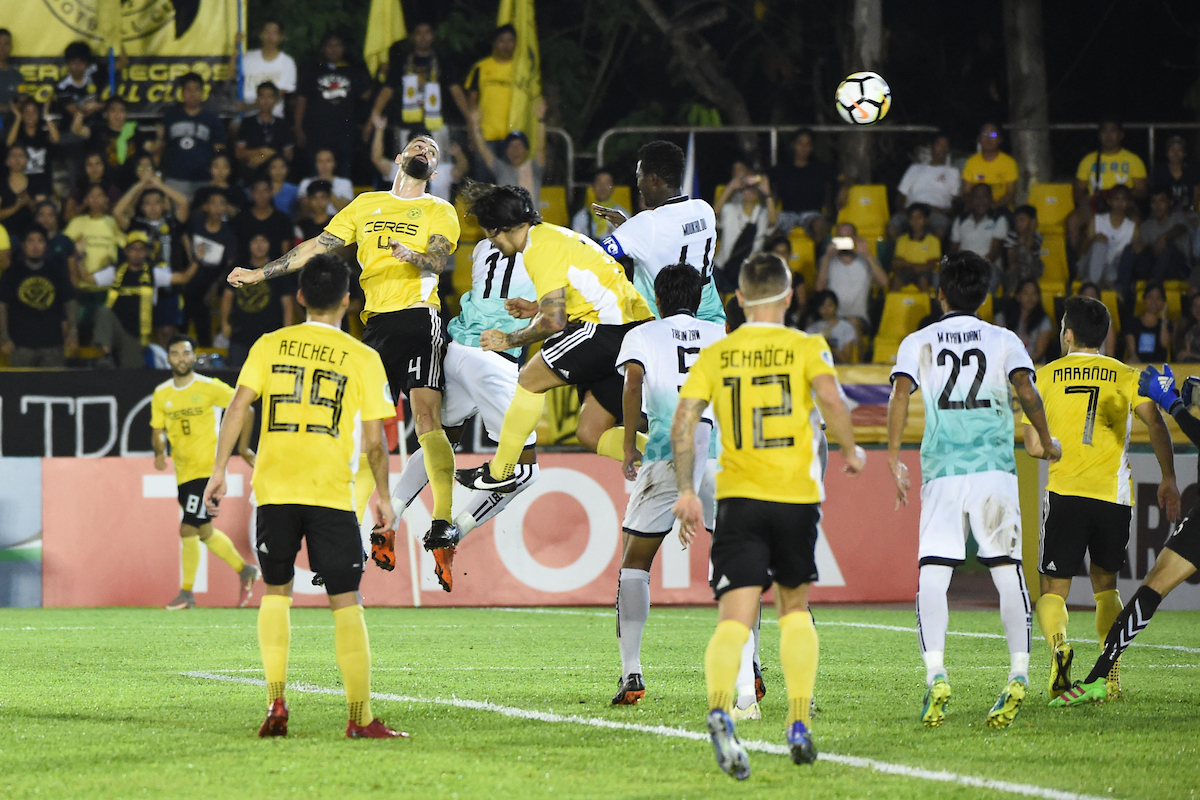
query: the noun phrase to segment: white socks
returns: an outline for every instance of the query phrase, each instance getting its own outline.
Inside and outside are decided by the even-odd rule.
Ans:
[[[429,482],[424,463],[423,449],[417,449],[409,457],[392,492],[394,502],[393,506],[397,516],[401,516],[418,494]]]
[[[1015,564],[1004,564],[990,568],[990,572],[999,595],[1001,617],[1011,659],[1009,679],[1020,678],[1028,679],[1031,626],[1031,607],[1021,567]]]
[[[617,601],[617,636],[622,662],[622,679],[633,673],[642,673],[640,658],[640,650],[643,632],[650,610],[650,573],[645,570],[622,568],[619,574]]]
[[[919,568],[919,585],[916,604],[919,641],[927,672],[927,684],[931,684],[937,675],[945,674],[944,661],[945,640],[948,627],[948,608],[947,593],[953,573],[953,567],[941,565],[927,564]]]
[[[752,636],[748,638],[742,652],[741,661],[736,683],[737,698],[736,703],[737,707],[744,710],[757,701],[755,684],[754,665],[760,663],[758,650],[761,619],[761,598],[759,616],[752,629]]]

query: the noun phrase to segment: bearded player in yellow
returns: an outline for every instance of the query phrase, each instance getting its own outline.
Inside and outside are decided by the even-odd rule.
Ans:
[[[195,374],[195,344],[188,336],[176,335],[168,341],[168,361],[172,370],[172,378],[156,387],[151,402],[152,443],[155,454],[155,468],[161,471],[167,468],[166,444],[170,443],[178,487],[178,497],[183,513],[180,529],[181,543],[182,584],[180,594],[164,607],[168,610],[185,610],[195,606],[193,588],[202,555],[201,542],[239,574],[241,585],[239,607],[244,607],[250,599],[253,585],[259,574],[256,566],[245,563],[226,534],[215,529],[202,501],[204,488],[213,471],[216,452],[218,424],[215,408],[228,408],[235,390],[220,380]],[[249,446],[253,425],[252,409],[239,433],[238,452],[252,468],[255,462],[255,454]]]
[[[437,171],[439,147],[428,135],[415,137],[394,160],[400,167],[390,191],[362,193],[336,215],[321,234],[296,246],[282,257],[256,270],[235,268],[227,279],[234,288],[297,271],[315,255],[357,244],[357,258],[361,268],[360,282],[365,294],[363,342],[379,352],[396,401],[401,391],[408,396],[433,495],[432,525],[424,541],[427,550],[451,547],[460,538],[451,514],[454,471],[454,451],[442,427],[441,406],[445,383],[442,365],[449,342],[437,292],[440,276],[458,243],[460,227],[454,206],[426,192],[427,183]],[[394,563],[393,530],[373,536],[373,554]]]

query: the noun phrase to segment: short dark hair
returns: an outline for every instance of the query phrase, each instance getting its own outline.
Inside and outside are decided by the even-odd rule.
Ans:
[[[763,251],[773,252],[775,248],[781,244],[785,245],[789,253],[794,252],[789,237],[785,235],[775,235],[764,242]]]
[[[695,315],[699,307],[705,283],[697,270],[684,261],[661,269],[655,279],[654,288],[661,317],[665,317],[683,310]]]
[[[148,197],[150,196],[157,195],[165,200],[165,195],[163,191],[157,188],[151,187],[144,190],[143,191],[138,201],[138,205]]]
[[[299,288],[304,298],[306,308],[312,311],[326,311],[337,307],[349,291],[350,270],[346,263],[341,257],[331,253],[321,253],[307,261],[299,273]]]
[[[1025,204],[1017,207],[1012,214],[1017,215],[1024,215],[1036,221],[1038,217],[1036,206]]]
[[[505,33],[511,33],[516,39],[517,35],[517,32],[515,28],[512,24],[505,24],[496,28],[492,36],[492,40],[493,42]]]
[[[8,36],[11,40],[12,35],[10,30],[6,28],[0,28],[0,36]]]
[[[787,265],[781,257],[773,253],[760,252],[747,259],[742,265],[739,276],[739,289],[746,300],[757,300],[783,292],[791,288],[791,274]]]
[[[176,333],[169,338],[167,344],[167,350],[169,351],[175,344],[186,343],[190,345],[194,352],[197,346],[195,339],[187,335],[179,333]]]
[[[277,95],[281,93],[278,87],[274,82],[267,80],[267,81],[260,82],[256,88],[256,93],[264,90],[264,89],[275,92]]]
[[[193,71],[186,73],[179,78],[177,83],[180,90],[190,84],[196,84],[203,88],[204,80],[199,74]]]
[[[282,34],[286,28],[280,19],[273,17],[269,17],[263,20],[260,30],[268,24],[275,24],[280,30]]]
[[[656,140],[643,145],[639,150],[637,155],[643,174],[651,174],[657,176],[669,187],[681,187],[685,165],[685,153],[677,144],[663,140]]]
[[[836,306],[840,306],[840,301],[836,292],[826,289],[814,293],[809,307],[815,311],[819,310],[826,300],[832,300]]]
[[[746,322],[745,312],[738,301],[736,296],[731,296],[725,305],[726,325],[726,333],[731,333]]]
[[[93,53],[89,45],[83,41],[77,41],[69,43],[64,52],[64,60],[68,62],[76,60],[91,62],[94,57]]]
[[[1161,186],[1159,186],[1152,189],[1149,193],[1149,199],[1152,199],[1157,196],[1164,196],[1170,199],[1170,190]]]
[[[810,128],[800,128],[792,138],[793,144],[802,137],[808,137],[811,141],[815,141],[815,134]]]
[[[342,42],[344,46],[346,40],[344,35],[340,31],[331,29],[326,31],[321,37],[319,41],[319,48],[323,50],[326,45],[335,38]]]
[[[509,229],[526,223],[533,225],[540,224],[542,219],[528,191],[522,187],[512,186],[497,186],[490,184],[469,181],[460,193],[468,203],[469,213],[475,215],[481,228],[485,230]]]
[[[928,204],[920,202],[916,202],[910,204],[906,210],[906,216],[911,215],[912,212],[917,211],[919,212],[928,219],[932,212],[931,208]]]
[[[1163,283],[1158,281],[1148,281],[1143,290],[1142,295],[1143,299],[1152,291],[1157,291],[1165,300],[1166,296],[1165,287]]]
[[[332,194],[332,182],[319,179],[310,182],[306,190],[306,195],[310,197],[317,193],[323,192],[327,194]]]
[[[1102,302],[1094,298],[1081,295],[1076,295],[1065,298],[1063,322],[1064,329],[1072,331],[1076,342],[1083,347],[1090,349],[1097,348],[1104,344],[1111,324],[1110,312]]]
[[[976,253],[964,250],[952,255],[944,256],[941,261],[939,273],[939,287],[945,295],[951,311],[973,313],[983,304],[990,288],[992,270],[991,263]]]
[[[27,227],[22,237],[22,240],[27,239],[30,235],[35,234],[42,236],[43,240],[48,240],[48,235],[46,230],[40,225],[36,223],[30,223]]]
[[[1124,184],[1116,184],[1108,189],[1108,197],[1111,197],[1117,194],[1123,194],[1128,200],[1133,201],[1133,195],[1131,189]]]

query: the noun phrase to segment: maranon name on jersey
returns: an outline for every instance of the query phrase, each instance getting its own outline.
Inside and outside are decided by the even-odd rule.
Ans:
[[[1079,381],[1116,382],[1118,378],[1117,370],[1113,369],[1091,366],[1093,367],[1055,367],[1053,371],[1053,382],[1073,380]]]

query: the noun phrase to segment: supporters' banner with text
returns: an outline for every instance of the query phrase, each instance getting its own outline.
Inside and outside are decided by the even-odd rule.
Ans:
[[[120,8],[120,44],[130,61],[116,76],[117,92],[138,111],[155,111],[161,105],[176,101],[174,81],[185,73],[195,71],[206,81],[206,95],[236,77],[229,62],[235,50],[239,5],[244,19],[245,8],[235,0],[126,0],[118,3],[108,0],[0,0],[0,18],[13,35],[13,60],[22,75],[21,91],[33,95],[41,102],[53,96],[53,86],[67,74],[62,52],[73,41],[85,41],[97,56],[98,68],[92,79],[102,99],[109,94],[106,58],[113,29],[110,7]]]

